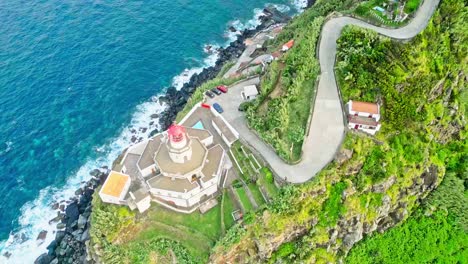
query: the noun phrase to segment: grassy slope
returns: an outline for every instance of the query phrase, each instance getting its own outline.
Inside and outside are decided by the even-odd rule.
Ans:
[[[273,147],[281,158],[289,162],[298,162],[302,154],[302,144],[315,94],[315,84],[319,71],[319,64],[315,55],[317,42],[325,15],[335,10],[341,10],[350,7],[353,1],[324,0],[316,2],[316,4],[286,26],[276,39],[269,43],[271,50],[278,50],[283,44],[291,39],[295,40],[294,48],[283,54],[279,61],[274,61],[262,78],[259,97],[247,110],[246,115],[250,126],[259,133],[262,139]]]
[[[344,99],[377,100],[383,100],[383,128],[375,140],[362,136],[348,135],[343,146],[354,151],[352,159],[341,165],[333,163],[320,173],[312,182],[296,187],[288,187],[282,190],[280,197],[261,215],[257,215],[255,220],[245,228],[231,231],[230,241],[221,241],[212,256],[213,261],[238,259],[247,262],[257,262],[264,258],[281,259],[288,262],[335,262],[342,257],[342,239],[332,239],[330,230],[338,228],[335,219],[346,222],[357,216],[363,223],[373,223],[378,215],[377,211],[383,203],[384,197],[388,199],[391,208],[398,208],[400,203],[405,204],[406,212],[412,212],[417,206],[417,198],[425,195],[411,189],[426,169],[434,165],[437,169],[440,183],[446,166],[463,163],[462,153],[468,153],[466,120],[467,108],[466,75],[466,8],[461,0],[448,0],[442,2],[439,10],[425,31],[408,44],[397,43],[369,32],[348,28],[340,40],[339,61],[337,74]],[[279,241],[287,242],[295,237],[287,238],[289,233],[306,228],[305,235],[292,241],[293,249],[275,253],[274,249],[281,249]],[[372,193],[372,187],[384,182],[390,182],[390,176],[395,181],[382,194]],[[336,200],[333,195],[336,186],[346,184],[346,198]],[[260,255],[255,256],[251,251],[257,249]],[[328,251],[320,245],[331,245]],[[333,216],[331,221],[327,220],[329,215]]]

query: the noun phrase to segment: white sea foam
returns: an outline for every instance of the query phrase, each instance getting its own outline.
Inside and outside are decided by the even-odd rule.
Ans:
[[[210,45],[212,46],[211,51],[212,49],[212,53],[202,61],[202,66],[190,69],[186,69],[180,74],[174,77],[172,81],[172,86],[174,86],[178,91],[182,88],[185,83],[187,83],[194,74],[198,74],[202,72],[204,68],[212,66],[214,66],[218,58],[218,51],[217,51],[219,47],[218,45]]]
[[[292,9],[289,6],[281,4],[273,4],[272,6],[276,8],[279,12],[284,13],[286,13],[290,11]]]
[[[292,0],[293,5],[294,5],[298,12],[302,12],[307,6],[308,1],[306,0]]]
[[[51,203],[69,199],[74,196],[75,191],[91,178],[89,172],[94,169],[104,166],[110,166],[114,160],[122,150],[132,144],[131,140],[133,136],[146,138],[153,129],[158,128],[157,122],[151,126],[148,126],[152,114],[163,112],[167,106],[154,102],[146,102],[138,105],[129,126],[122,129],[120,135],[111,140],[110,143],[98,148],[104,154],[97,159],[88,161],[73,175],[69,177],[65,185],[61,187],[48,187],[40,191],[39,196],[33,201],[24,204],[20,210],[21,214],[19,218],[19,227],[16,231],[12,232],[7,240],[0,243],[1,254],[0,259],[0,263],[12,263],[16,264],[27,263],[33,263],[36,258],[41,254],[46,252],[46,248],[55,237],[56,223],[49,224],[49,221],[56,216],[56,211],[51,208]],[[47,237],[39,246],[36,240],[37,236],[43,230],[47,230]],[[7,251],[12,255],[8,259],[4,255]],[[144,133],[141,131],[142,126],[148,128]],[[136,134],[132,133],[133,128],[137,131]]]

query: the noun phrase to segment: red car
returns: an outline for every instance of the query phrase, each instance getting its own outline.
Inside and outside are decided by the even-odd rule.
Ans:
[[[227,93],[228,89],[227,86],[223,85],[219,85],[218,87],[217,85],[217,89],[224,93]]]

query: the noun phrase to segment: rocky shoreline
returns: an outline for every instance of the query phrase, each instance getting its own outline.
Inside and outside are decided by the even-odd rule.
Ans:
[[[49,224],[56,223],[57,227],[55,234],[55,239],[47,246],[48,252],[41,255],[36,259],[35,264],[80,263],[95,263],[87,253],[87,248],[90,237],[89,233],[90,223],[90,217],[92,209],[92,196],[94,192],[105,180],[109,172],[108,167],[103,167],[90,172],[92,178],[82,187],[75,192],[76,196],[67,201],[57,201],[50,205],[55,210],[57,210],[57,216],[50,220]],[[151,118],[158,118],[160,127],[163,131],[174,121],[178,112],[181,111],[194,91],[203,83],[216,77],[223,67],[224,63],[238,58],[246,48],[244,40],[253,36],[258,32],[278,23],[287,23],[291,18],[272,7],[263,9],[264,15],[260,17],[261,23],[254,29],[248,29],[241,31],[236,40],[232,42],[227,47],[218,49],[218,58],[214,66],[205,68],[199,73],[193,75],[187,83],[179,90],[174,87],[169,87],[164,95],[159,97],[159,101],[168,105],[167,109],[159,115],[154,113]],[[38,234],[37,239],[38,243],[43,243],[47,235],[47,231],[43,231]],[[150,132],[150,136],[159,132],[157,129]],[[131,141],[142,140],[134,135]],[[231,27],[229,30],[234,31],[238,31]]]
[[[235,41],[231,42],[229,46],[218,49],[218,58],[214,66],[205,68],[198,74],[194,74],[186,84],[179,90],[172,86],[168,88],[166,94],[160,97],[159,100],[167,104],[168,108],[158,117],[159,119],[160,128],[164,130],[175,120],[177,113],[182,110],[195,89],[205,82],[216,77],[226,62],[236,59],[242,54],[246,47],[244,43],[245,39],[252,37],[258,32],[269,27],[274,24],[289,22],[290,17],[280,12],[274,8],[266,8],[263,10],[264,16],[260,17],[261,23],[254,29],[247,29],[241,32]],[[233,32],[238,31],[231,26],[229,30]],[[150,134],[155,134],[159,131],[155,130]]]

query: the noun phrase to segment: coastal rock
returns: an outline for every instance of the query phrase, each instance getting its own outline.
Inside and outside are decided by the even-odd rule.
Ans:
[[[63,223],[58,223],[56,226],[56,228],[60,230],[61,229],[63,229],[67,226]]]
[[[78,204],[76,202],[72,202],[74,203],[69,204],[66,209],[65,212],[66,216],[65,218],[67,222],[66,223],[67,227],[71,226],[73,222],[75,222],[78,220],[79,214]]]
[[[51,207],[53,210],[57,210],[59,208],[59,204],[60,203],[57,202],[53,203]]]
[[[229,26],[228,30],[231,32],[235,33],[236,31],[237,33],[237,29],[233,26],[231,26],[233,25]]]
[[[58,243],[56,240],[53,240],[47,247],[48,253],[50,256],[54,256],[55,255],[55,251],[57,247]]]
[[[89,174],[92,176],[98,176],[100,174],[100,170],[98,169],[93,169]]]
[[[46,238],[47,236],[48,231],[44,230],[42,230],[38,235],[36,239],[36,241],[40,244],[42,244]]]
[[[77,224],[79,229],[83,229],[86,225],[88,220],[82,215],[80,215],[78,219],[78,220]]]
[[[9,252],[7,251],[2,255],[8,259],[10,257],[11,257],[12,254]]]
[[[80,238],[78,239],[80,242],[84,242],[90,239],[89,229],[86,229],[82,234]]]

